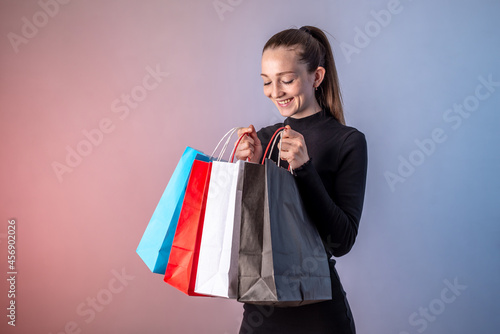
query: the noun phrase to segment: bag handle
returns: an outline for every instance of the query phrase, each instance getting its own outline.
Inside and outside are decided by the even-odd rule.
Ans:
[[[285,128],[286,127],[279,127],[275,132],[271,138],[266,149],[262,159],[261,164],[264,164],[266,157],[269,159],[271,158],[274,147],[277,139],[280,138],[280,144],[278,149],[279,149],[277,166],[280,167],[281,155],[281,140],[283,132]],[[288,167],[288,171],[293,174],[293,169],[290,164]],[[271,149],[268,156],[267,153],[270,147]]]
[[[272,147],[273,149],[276,140],[276,136],[282,132],[285,128],[286,127],[279,127],[274,133],[269,142],[267,146],[261,162],[261,164],[264,164],[264,162],[267,156],[269,158],[270,158],[272,153],[272,148],[269,156],[269,157],[267,155],[269,148]]]
[[[212,153],[211,157],[215,157],[215,153],[219,147],[222,142],[223,142],[225,138],[226,140],[223,146],[222,147],[220,152],[217,158],[217,161],[221,161],[224,154],[230,141],[230,140],[234,133],[240,129],[242,128],[238,127],[234,127],[225,134],[221,139]]]
[[[231,155],[230,162],[233,163],[234,159],[235,153],[239,144],[243,137],[248,135],[249,134],[245,133],[241,135],[237,141],[235,146],[233,150]]]

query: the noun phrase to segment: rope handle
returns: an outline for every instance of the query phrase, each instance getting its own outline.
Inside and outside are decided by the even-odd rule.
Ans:
[[[275,142],[275,137],[285,129],[285,127],[281,127],[277,129],[271,138],[266,149],[262,159],[261,164],[264,164],[265,159],[267,155],[267,153],[271,145],[274,146]],[[272,150],[269,156],[270,157]]]
[[[249,134],[245,133],[241,135],[236,143],[236,144],[233,150],[231,155],[230,162],[233,163],[234,159],[235,153],[240,142],[243,138],[245,136],[249,136],[247,135]]]
[[[269,160],[270,159],[277,139],[280,138],[280,144],[278,149],[279,149],[277,166],[280,167],[281,155],[281,140],[283,132],[285,128],[286,127],[279,127],[275,132],[271,138],[266,149],[262,159],[261,164],[264,164],[266,157],[267,156]],[[291,173],[293,174],[293,169],[289,163],[287,170]],[[271,150],[268,157],[267,153],[271,146]]]
[[[215,157],[215,153],[219,147],[222,142],[223,142],[225,138],[226,140],[223,146],[222,147],[220,152],[217,158],[217,161],[221,161],[224,154],[230,141],[230,140],[234,133],[240,129],[242,128],[240,127],[234,127],[225,134],[221,139],[217,145],[212,153],[211,157]]]

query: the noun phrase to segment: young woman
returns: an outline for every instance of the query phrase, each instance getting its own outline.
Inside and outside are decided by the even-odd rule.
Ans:
[[[291,334],[296,333],[355,333],[354,321],[343,289],[336,271],[333,256],[339,257],[349,252],[356,238],[363,205],[367,167],[367,150],[365,136],[356,129],[345,125],[338,79],[331,47],[324,32],[316,27],[306,26],[282,31],[270,38],[263,49],[261,74],[264,84],[264,94],[271,99],[283,116],[287,117],[284,122],[263,128],[257,132],[252,125],[239,131],[239,135],[247,133],[239,145],[236,154],[237,159],[259,163],[274,131],[282,126],[286,126],[280,143],[282,164],[286,168],[291,166],[307,212],[317,228],[324,242],[330,265],[332,288],[332,300],[296,307],[265,307],[244,303],[244,313],[240,334],[281,333]],[[272,159],[276,161],[279,153],[274,149]]]

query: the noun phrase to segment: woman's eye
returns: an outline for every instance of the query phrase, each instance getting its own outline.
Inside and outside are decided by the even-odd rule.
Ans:
[[[289,84],[290,84],[295,80],[293,79],[288,81],[283,81],[283,83],[288,85]]]
[[[271,82],[264,82],[264,86],[270,85]]]

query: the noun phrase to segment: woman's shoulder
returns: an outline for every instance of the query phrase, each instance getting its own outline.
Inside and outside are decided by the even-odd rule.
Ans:
[[[333,116],[325,117],[325,121],[321,123],[322,131],[320,132],[327,132],[338,140],[346,139],[350,138],[351,140],[366,141],[364,133],[355,127],[350,125],[346,125],[342,124],[336,120]]]
[[[365,137],[364,133],[362,132],[358,129],[352,126],[339,124],[340,126],[339,131],[344,138],[349,138],[352,140],[356,139],[359,140],[366,140]]]

